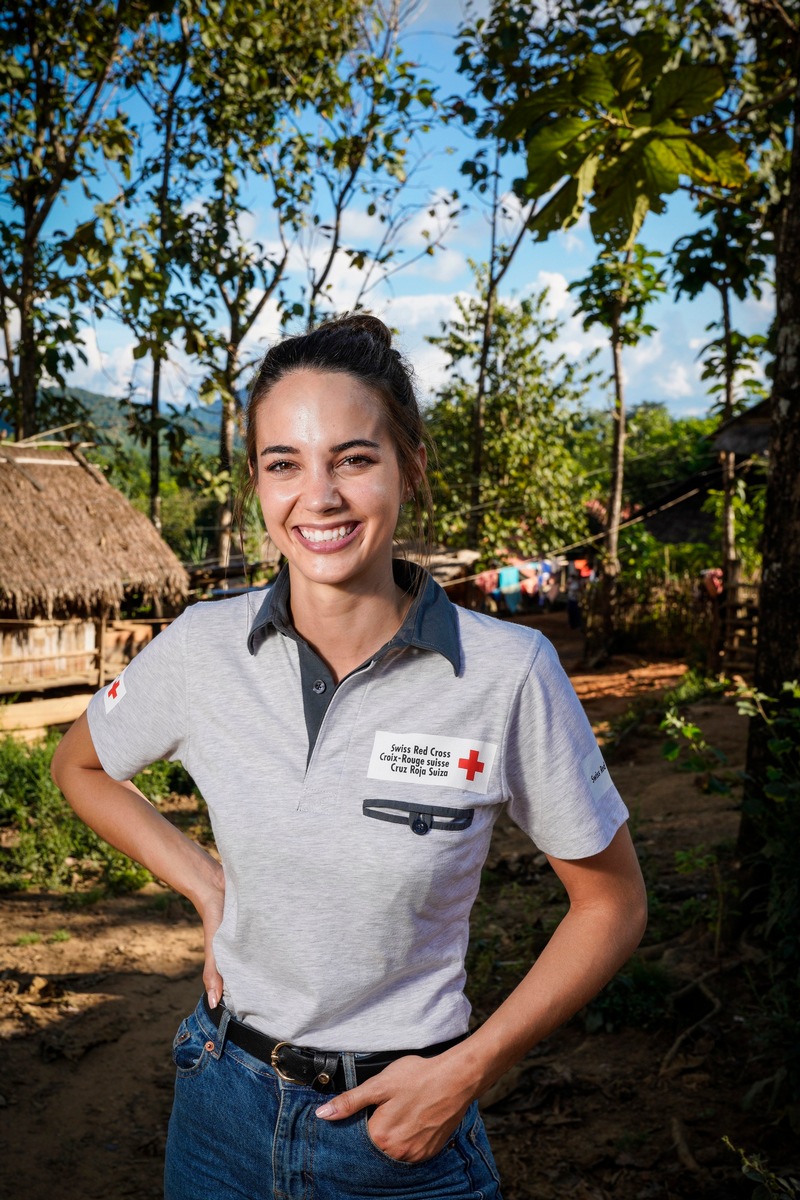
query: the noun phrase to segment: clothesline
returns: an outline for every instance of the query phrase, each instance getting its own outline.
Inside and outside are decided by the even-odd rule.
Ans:
[[[699,493],[700,488],[696,487],[656,509],[650,510],[620,523],[619,529],[627,528],[643,521],[648,518],[664,511]],[[577,542],[572,543],[548,552],[548,557],[552,559],[562,556],[570,550],[581,548],[585,546],[605,539],[607,533],[603,532],[598,534],[586,537]],[[441,585],[445,590],[449,587],[453,587],[468,582],[473,582],[483,575],[484,570],[473,575],[446,582]]]

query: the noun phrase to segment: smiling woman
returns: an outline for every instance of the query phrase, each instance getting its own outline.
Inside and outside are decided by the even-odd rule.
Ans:
[[[591,998],[630,954],[644,930],[644,891],[622,804],[586,718],[550,644],[538,632],[455,607],[427,572],[391,556],[400,504],[413,497],[420,526],[430,503],[423,425],[409,374],[381,321],[355,314],[278,344],[268,352],[252,388],[247,417],[248,480],[286,565],[267,591],[192,606],[135,659],[62,740],[53,773],[74,809],[99,833],[193,900],[205,933],[205,994],[174,1037],[176,1084],[166,1155],[166,1200],[225,1200],[302,1195],[308,1200],[363,1200],[381,1193],[399,1200],[499,1200],[499,1179],[475,1102],[510,1066]],[[486,1023],[471,1031],[463,980],[469,917],[496,818],[503,807],[545,854],[568,893],[571,908],[526,976]],[[161,757],[182,760],[207,800],[221,865],[165,821],[129,781],[140,768]]]

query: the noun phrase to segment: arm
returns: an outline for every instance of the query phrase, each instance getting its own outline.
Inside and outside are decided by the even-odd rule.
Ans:
[[[224,897],[224,879],[221,864],[167,821],[131,782],[118,782],[104,771],[94,747],[85,713],[75,723],[62,740],[53,757],[52,776],[76,814],[102,838],[149,869],[153,874],[193,902],[203,922],[205,946],[204,983],[212,1004],[222,996],[223,982],[216,968],[211,942],[222,917]]]
[[[391,1156],[413,1163],[434,1156],[444,1145],[473,1099],[484,1093],[513,1063],[586,1004],[609,980],[639,944],[646,922],[646,892],[627,826],[622,826],[604,851],[582,860],[548,859],[567,890],[571,906],[533,967],[495,1013],[464,1042],[431,1060],[413,1056],[397,1060],[372,1080],[339,1096],[317,1110],[317,1116],[339,1120],[369,1105],[378,1105],[368,1124],[375,1142]]]

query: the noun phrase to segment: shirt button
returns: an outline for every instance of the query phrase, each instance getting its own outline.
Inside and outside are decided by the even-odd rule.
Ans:
[[[319,695],[323,694],[326,690],[326,685],[325,681],[321,679],[317,679],[313,685],[313,691]]]

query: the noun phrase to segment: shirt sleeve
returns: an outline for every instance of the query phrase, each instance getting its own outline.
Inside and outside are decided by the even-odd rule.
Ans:
[[[629,814],[613,782],[590,724],[552,645],[543,637],[510,718],[506,746],[506,772],[511,818],[531,837],[541,851],[557,858],[578,859],[603,851]]]
[[[114,681],[105,685],[90,701],[87,713],[93,744],[104,770],[116,780],[127,780],[145,767],[160,759],[185,760],[188,749],[186,662],[185,646],[190,609],[187,609],[140,652]]]

